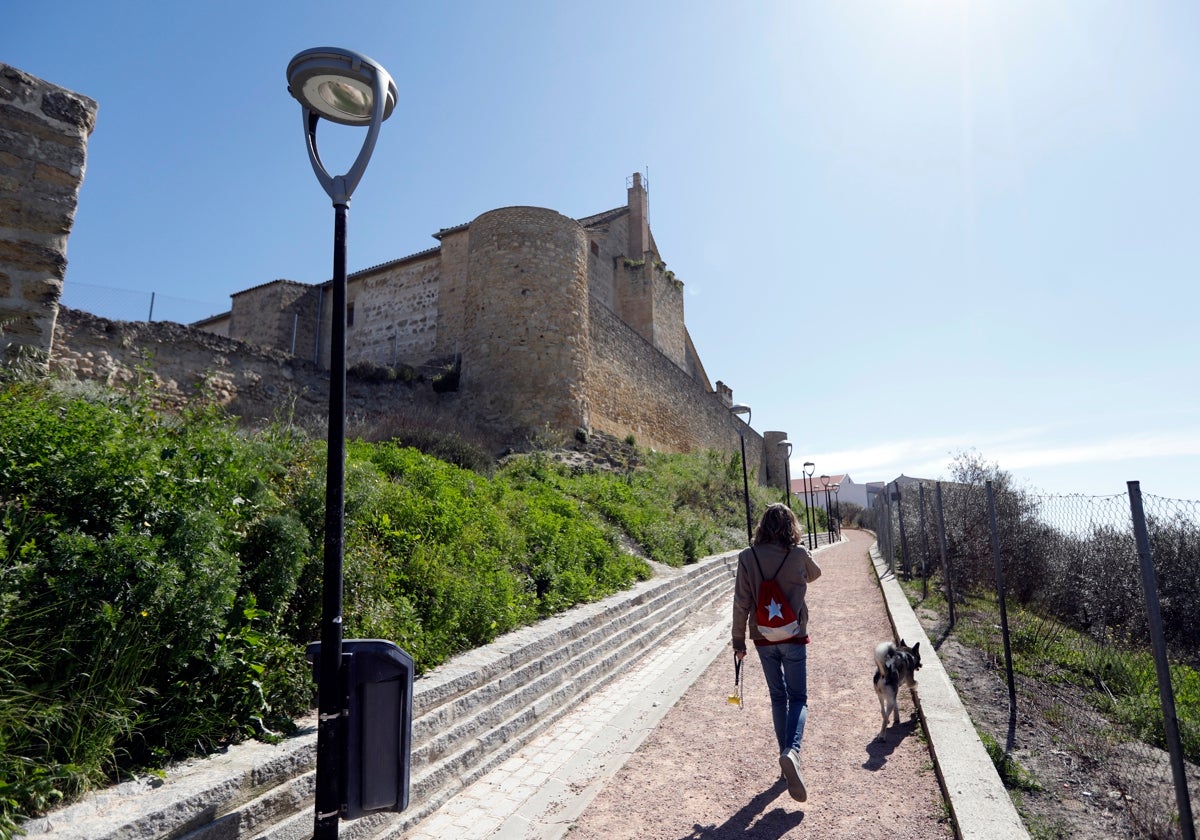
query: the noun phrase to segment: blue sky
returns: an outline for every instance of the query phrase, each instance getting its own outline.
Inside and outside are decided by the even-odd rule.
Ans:
[[[0,35],[0,60],[100,102],[68,258],[66,303],[102,314],[137,319],[153,291],[159,316],[187,320],[227,309],[229,293],[277,278],[319,283],[331,274],[332,210],[305,157],[299,105],[286,93],[286,63],[300,50],[325,44],[355,49],[381,62],[396,79],[400,98],[349,209],[349,270],[354,271],[436,245],[430,234],[501,206],[530,204],[580,217],[625,204],[625,179],[636,170],[648,174],[651,225],[663,257],[685,284],[687,324],[709,375],[751,406],[756,430],[785,430],[794,444],[794,474],[804,460],[862,482],[908,475],[945,478],[953,454],[972,448],[1029,488],[1054,493],[1119,494],[1131,478],[1151,495],[1200,499],[1200,409],[1197,338],[1200,166],[1200,8],[1190,2],[851,0],[815,2],[383,2],[41,2],[8,8]],[[333,170],[348,168],[362,135],[324,122],[320,149]]]

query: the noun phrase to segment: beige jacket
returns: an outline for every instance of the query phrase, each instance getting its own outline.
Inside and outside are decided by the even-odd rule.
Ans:
[[[754,546],[763,572],[768,579],[774,575],[798,620],[801,637],[808,634],[809,611],[806,602],[807,585],[821,576],[822,570],[805,547],[800,545],[793,547],[790,552],[778,544],[758,544]],[[733,605],[732,642],[734,650],[746,651],[746,635],[748,625],[751,640],[759,640],[763,638],[754,619],[757,598],[762,580],[752,550],[748,548],[739,553]]]

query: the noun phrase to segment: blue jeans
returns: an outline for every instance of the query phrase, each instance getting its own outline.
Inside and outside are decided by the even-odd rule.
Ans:
[[[796,642],[757,647],[772,703],[773,723],[781,755],[792,748],[799,751],[807,716],[807,646]]]

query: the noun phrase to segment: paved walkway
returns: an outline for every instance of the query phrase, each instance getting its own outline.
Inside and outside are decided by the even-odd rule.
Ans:
[[[769,722],[752,721],[736,712],[712,711],[714,691],[722,697],[732,686],[732,668],[717,656],[729,653],[729,601],[723,598],[695,614],[672,644],[655,650],[497,768],[458,795],[404,835],[411,840],[491,838],[522,840],[565,837],[596,797],[610,788],[600,802],[608,826],[628,816],[627,836],[644,836],[650,825],[671,823],[654,811],[653,797],[639,797],[637,776],[613,781],[668,713],[688,716],[688,723],[728,730],[719,737],[745,737],[728,733],[736,723],[773,742]],[[842,686],[818,686],[816,672],[810,675],[810,696],[832,691],[828,702],[843,703],[848,693],[854,699],[855,732],[814,734],[814,738],[834,739],[825,749],[836,763],[851,765],[846,772],[872,771],[872,763],[900,765],[893,748],[913,751],[908,786],[915,784],[917,760],[929,766],[929,754],[915,737],[855,760],[878,728],[878,706],[869,690],[869,646],[855,637],[851,653],[828,654],[853,661],[820,664],[821,671],[841,670]],[[826,603],[822,608],[833,614],[826,633],[866,622],[864,640],[888,631],[885,607],[875,584],[864,568],[868,538],[856,533],[852,545],[845,543],[818,550],[817,561],[838,559],[858,572],[825,570],[830,579],[817,582],[810,594],[810,603],[819,597],[815,588],[833,583],[839,574],[856,574],[858,582],[844,604]],[[744,791],[735,791],[729,803],[710,803],[711,814],[699,808],[683,817],[689,829],[695,820],[718,821],[704,837],[738,837],[756,819],[764,831],[773,818],[778,824],[770,836],[781,837],[805,819],[780,786],[754,797],[765,813],[747,816]],[[653,738],[638,757],[644,779],[647,765],[657,787],[675,784],[667,778],[673,771],[687,772],[670,747]],[[769,721],[769,704],[756,663],[745,669],[747,696],[756,691],[754,715]],[[936,779],[928,772],[920,784],[939,797]],[[590,810],[579,829],[587,836],[596,818]],[[879,801],[865,805],[869,820],[877,820]],[[884,793],[884,800],[913,793],[899,789]],[[818,773],[820,761],[815,739],[811,765]],[[804,829],[819,829],[820,818],[806,820]],[[928,834],[900,836],[947,836],[934,825]],[[905,718],[912,711],[911,701],[905,698]],[[877,786],[878,774],[867,773],[870,783]],[[839,831],[828,836],[860,836]],[[598,836],[617,836],[609,828]],[[839,600],[830,585],[829,599]]]
[[[659,648],[632,667],[490,773],[471,785],[405,835],[406,840],[471,840],[475,838],[562,838],[576,819],[710,663],[720,652],[728,650],[729,604],[721,602],[697,613],[672,643]]]

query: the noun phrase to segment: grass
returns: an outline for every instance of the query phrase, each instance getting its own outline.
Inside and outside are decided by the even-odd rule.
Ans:
[[[1096,710],[1108,716],[1128,737],[1165,749],[1163,716],[1159,699],[1156,667],[1150,651],[1137,650],[1111,639],[1103,644],[1057,620],[1025,607],[1009,604],[1007,610],[1014,672],[1045,684],[1067,684],[1080,690]],[[989,593],[977,593],[964,598],[958,609],[953,635],[963,645],[983,651],[1002,667],[1004,655],[998,600]],[[1200,673],[1188,665],[1174,664],[1169,668],[1183,750],[1188,761],[1200,762]],[[945,599],[931,587],[931,596],[922,605],[945,615]],[[1049,723],[1066,721],[1070,714],[1059,706],[1049,706],[1044,713]],[[919,583],[910,582],[903,585],[910,591],[919,591]]]
[[[1008,754],[990,734],[977,730],[979,736],[1005,788],[1011,791],[1020,791],[1035,792],[1044,789],[1037,779]]]

